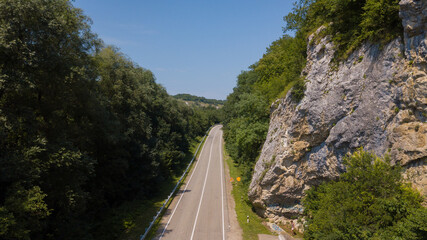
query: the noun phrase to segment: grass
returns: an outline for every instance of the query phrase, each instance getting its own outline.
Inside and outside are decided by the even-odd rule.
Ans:
[[[159,184],[158,188],[159,190],[156,195],[149,199],[140,199],[124,203],[106,214],[105,220],[99,223],[98,233],[101,233],[95,238],[100,239],[139,240],[141,234],[143,234],[157,212],[160,209],[170,193],[173,189],[190,161],[193,157],[198,145],[202,141],[202,137],[198,137],[191,142],[189,153],[186,154],[186,159],[181,166],[171,181],[165,181]],[[158,227],[161,217],[156,222],[146,239],[151,239],[155,234]],[[205,140],[204,138],[197,154],[199,154],[203,146]],[[166,207],[171,203],[172,199],[167,203]]]
[[[262,223],[263,219],[259,217],[256,213],[252,211],[252,206],[249,200],[247,195],[248,189],[248,185],[241,182],[237,182],[236,179],[233,183],[232,195],[233,195],[235,202],[235,210],[237,215],[237,219],[239,224],[243,231],[243,239],[248,240],[258,240],[258,234],[272,234]],[[223,147],[224,159],[225,159],[230,171],[230,176],[234,179],[242,176],[241,170],[237,167],[233,161],[226,152],[226,151]],[[247,223],[247,216],[249,216],[250,221],[251,222]]]

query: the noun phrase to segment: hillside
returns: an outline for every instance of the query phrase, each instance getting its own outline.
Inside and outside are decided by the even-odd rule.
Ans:
[[[309,223],[324,227],[321,231],[331,235],[309,239],[346,239],[346,235],[358,239],[371,239],[376,234],[385,234],[391,238],[403,235],[393,224],[398,225],[413,217],[412,212],[420,212],[418,221],[426,221],[425,210],[421,205],[427,194],[427,136],[427,76],[426,17],[427,1],[348,1],[302,0],[297,2],[293,12],[285,16],[286,30],[296,30],[294,38],[286,35],[271,44],[262,58],[238,77],[237,86],[228,97],[225,106],[224,135],[228,152],[238,167],[244,172],[249,186],[248,196],[258,214],[277,224],[286,224],[291,219],[299,218],[298,224],[301,230]],[[346,223],[348,228],[337,229],[339,222],[314,222],[313,215],[304,211],[306,195],[309,190],[332,180],[338,181],[349,166],[343,159],[361,149],[390,160],[391,166],[402,166],[400,187],[409,189],[414,199],[413,208],[404,206],[405,199],[397,195],[385,197],[379,201],[382,208],[393,217],[386,224],[379,219],[359,224]],[[350,214],[363,218],[355,205],[344,202],[347,212],[329,212],[324,218],[332,219],[336,216]],[[319,187],[319,191],[311,191],[311,199],[316,199],[316,205],[326,201],[332,206],[338,203],[333,199],[323,200],[325,188]],[[403,215],[396,215],[394,211],[401,211]],[[375,182],[369,186],[376,189]],[[311,209],[319,207],[311,205]]]
[[[185,102],[189,105],[194,105],[198,106],[207,107],[212,106],[210,107],[220,108],[224,105],[225,101],[226,100],[208,99],[204,97],[201,97],[189,94],[177,94],[173,96],[176,100],[177,99],[181,100]]]

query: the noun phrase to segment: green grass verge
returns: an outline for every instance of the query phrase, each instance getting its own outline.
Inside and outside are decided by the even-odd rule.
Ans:
[[[126,240],[130,239],[135,240],[139,240],[140,235],[144,234],[145,230],[149,225],[153,218],[177,183],[182,174],[193,157],[198,145],[203,137],[198,137],[191,142],[189,153],[186,154],[186,159],[180,167],[180,169],[172,179],[172,181],[165,181],[159,184],[158,188],[159,190],[156,195],[149,199],[140,199],[124,203],[107,213],[104,221],[98,223],[96,239],[113,239]],[[159,218],[146,239],[150,239],[154,236],[157,229],[160,218]],[[205,139],[204,139],[197,154],[199,154],[203,146]],[[171,201],[167,204],[169,205]]]
[[[241,171],[236,165],[226,152],[225,148],[223,148],[224,158],[225,159],[230,171],[230,175],[234,180],[232,183],[233,187],[232,192],[235,202],[235,210],[237,215],[237,219],[239,224],[243,231],[243,239],[248,240],[258,240],[258,234],[272,234],[262,223],[263,219],[258,216],[252,209],[252,205],[248,198],[248,185],[241,182],[237,182],[236,178],[242,176]],[[247,223],[247,216],[249,216],[249,223]]]

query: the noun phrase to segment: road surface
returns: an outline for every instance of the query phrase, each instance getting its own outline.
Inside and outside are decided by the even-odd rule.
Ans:
[[[222,154],[222,133],[221,126],[217,125],[211,129],[197,161],[193,164],[193,169],[187,177],[185,182],[165,213],[162,219],[156,235],[155,239],[162,240],[225,240],[227,232],[229,229],[229,219],[228,215],[224,173],[224,164]]]

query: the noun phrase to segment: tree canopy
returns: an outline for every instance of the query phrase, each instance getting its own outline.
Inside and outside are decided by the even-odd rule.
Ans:
[[[399,0],[336,0],[332,1],[326,0],[300,0],[295,3],[293,11],[284,17],[286,24],[285,31],[296,31],[306,36],[315,32],[321,25],[326,26],[326,30],[320,33],[317,38],[327,35],[331,35],[336,47],[336,61],[344,60],[358,47],[366,40],[376,43],[385,44],[399,36],[403,35],[403,27],[399,15]]]
[[[224,105],[224,135],[226,147],[229,153],[236,163],[241,166],[246,174],[245,179],[250,182],[253,166],[264,142],[268,130],[269,118],[269,108],[272,102],[281,97],[285,97],[289,90],[292,89],[291,96],[297,102],[301,100],[304,95],[305,84],[301,72],[306,63],[306,40],[302,34],[296,34],[294,38],[286,34],[278,40],[273,42],[268,48],[266,52],[260,60],[249,67],[249,70],[242,72],[237,79],[237,85],[228,97]]]
[[[158,183],[171,180],[189,148],[189,141],[204,132],[214,123],[219,121],[216,109],[197,109],[187,106],[168,95],[165,89],[155,82],[155,78],[150,71],[139,66],[126,57],[115,47],[103,45],[102,41],[90,29],[91,21],[67,0],[0,0],[0,239],[116,239],[118,232],[103,236],[96,233],[99,223],[106,212],[126,201],[148,198],[156,193]]]
[[[214,105],[223,105],[225,101],[223,100],[212,99],[208,99],[204,97],[201,97],[189,94],[177,94],[173,96],[174,98],[183,100],[187,101],[191,101],[200,103],[204,103]]]
[[[303,201],[304,213],[307,221],[304,235],[304,239],[424,239],[427,234],[427,209],[421,205],[423,197],[407,183],[403,182],[400,165],[391,165],[388,156],[381,158],[360,149],[354,153],[346,157],[344,161],[347,168],[346,172],[341,175],[338,180],[322,184],[309,190]]]

